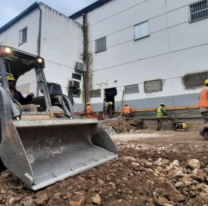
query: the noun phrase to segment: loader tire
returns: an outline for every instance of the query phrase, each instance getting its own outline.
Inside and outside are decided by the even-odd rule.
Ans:
[[[0,172],[1,172],[6,169],[6,168],[3,163],[0,157]]]

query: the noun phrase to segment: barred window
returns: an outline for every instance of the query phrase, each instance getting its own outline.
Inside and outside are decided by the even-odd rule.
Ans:
[[[138,24],[134,26],[134,36],[135,40],[140,39],[146,37],[148,37],[150,35],[149,31],[149,27],[148,22],[145,22]]]
[[[208,0],[205,0],[198,2],[190,5],[190,18],[191,22],[197,21],[198,20],[203,19],[208,17]]]
[[[101,90],[99,89],[97,90],[93,90],[89,91],[89,94],[90,98],[94,98],[101,97]]]
[[[102,37],[104,38],[97,39],[95,42],[95,52],[98,53],[106,50],[106,37]]]
[[[25,28],[21,30],[20,29],[19,41],[19,45],[20,45],[26,42],[27,40],[27,27]]]
[[[127,94],[138,93],[139,92],[139,88],[138,84],[133,84],[135,85],[131,85],[125,86],[125,93]]]

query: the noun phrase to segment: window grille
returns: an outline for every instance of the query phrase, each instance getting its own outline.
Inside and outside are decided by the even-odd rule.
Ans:
[[[134,26],[134,30],[135,40],[140,39],[146,37],[148,37],[150,35],[149,31],[149,27],[148,22],[144,22],[142,23],[141,23],[137,25]]]
[[[17,90],[21,92],[24,97],[26,97],[28,94],[33,93],[35,97],[40,95],[38,95],[37,78],[36,74],[35,69],[33,69],[29,71],[20,76],[17,80],[16,85]]]
[[[208,0],[205,0],[198,2],[190,5],[190,18],[191,22],[197,21],[198,20],[203,19],[208,17]]]
[[[98,53],[106,50],[106,37],[102,37],[104,38],[97,39],[95,42],[95,52]]]
[[[101,90],[99,89],[97,90],[93,90],[89,91],[89,94],[90,98],[94,98],[101,97]]]
[[[138,93],[139,92],[139,88],[138,84],[133,84],[135,85],[131,85],[125,86],[125,93],[127,94]]]
[[[20,29],[19,43],[20,44],[22,44],[26,42],[27,40],[27,27],[25,28],[21,30]]]

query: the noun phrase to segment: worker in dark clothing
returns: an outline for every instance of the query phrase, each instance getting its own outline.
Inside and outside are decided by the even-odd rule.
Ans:
[[[203,137],[208,140],[208,134],[207,136],[208,128],[208,78],[205,82],[205,86],[203,88],[200,93],[199,100],[199,110],[201,114],[203,117],[205,124],[204,128],[198,133]]]
[[[108,101],[107,112],[111,119],[112,117],[113,119],[113,102],[110,101],[109,103]]]
[[[160,131],[162,127],[164,119],[164,116],[168,116],[168,113],[166,112],[164,103],[162,103],[161,102],[160,107],[157,108],[157,131]]]
[[[8,74],[7,77],[9,88],[11,94],[16,101],[21,104],[21,110],[24,111],[28,111],[37,112],[37,108],[36,105],[32,104],[30,103],[32,103],[32,99],[34,96],[34,94],[32,93],[28,94],[26,98],[24,97],[23,96],[20,92],[16,90],[15,85],[16,84],[15,79],[12,74]]]

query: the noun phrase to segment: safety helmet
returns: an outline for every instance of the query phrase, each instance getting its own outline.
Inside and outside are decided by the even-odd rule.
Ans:
[[[125,103],[125,106],[128,106],[128,103]]]
[[[90,105],[90,102],[87,102],[86,105]]]
[[[7,74],[7,80],[10,81],[15,81],[15,79],[13,75],[11,74]]]
[[[113,103],[111,102],[109,102],[109,105],[113,105]]]
[[[163,103],[161,103],[160,106],[165,106],[165,104]]]
[[[207,85],[208,83],[208,79],[206,79],[204,84]]]

